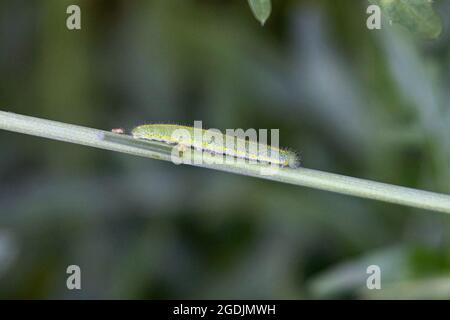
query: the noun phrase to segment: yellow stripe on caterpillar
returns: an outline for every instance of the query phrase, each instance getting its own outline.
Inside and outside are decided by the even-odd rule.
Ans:
[[[207,130],[195,127],[167,124],[146,124],[134,128],[131,133],[134,138],[139,139],[158,141],[170,144],[189,147],[214,154],[220,154],[237,158],[278,165],[284,167],[297,168],[300,164],[300,160],[298,155],[293,151],[277,148],[269,145],[251,141],[236,135],[222,134],[219,130],[211,129]],[[194,135],[200,133],[200,139]],[[189,134],[178,134],[182,131]]]

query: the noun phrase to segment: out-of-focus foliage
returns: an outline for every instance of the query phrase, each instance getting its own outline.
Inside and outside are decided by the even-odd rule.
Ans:
[[[271,11],[271,0],[248,0],[248,2],[252,11],[256,18],[263,26],[270,15]]]
[[[450,194],[450,1],[436,1],[434,7],[444,23],[441,37],[427,42],[404,30],[388,25],[379,30],[366,29],[366,2],[349,0],[277,1],[268,24],[262,29],[253,19],[245,2],[178,0],[130,1],[123,0],[45,1],[8,0],[0,2],[0,109],[98,128],[130,128],[146,122],[166,122],[192,125],[194,120],[202,120],[205,126],[220,128],[280,128],[281,144],[299,151],[307,167]],[[0,131],[0,298],[389,298],[428,297],[447,298],[450,273],[450,217],[440,214],[200,169],[181,166]],[[82,11],[82,31],[70,31],[65,28],[66,6],[79,3]],[[82,291],[66,290],[66,267],[72,263],[82,267]],[[382,271],[382,290],[376,292],[366,289],[367,265],[378,264]]]
[[[370,0],[370,2],[379,6],[391,23],[396,23],[403,26],[413,33],[425,38],[434,38],[438,37],[442,30],[442,23],[439,16],[435,12],[433,9],[433,0]]]

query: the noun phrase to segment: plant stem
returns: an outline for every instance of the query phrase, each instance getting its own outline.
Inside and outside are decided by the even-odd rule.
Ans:
[[[431,192],[382,183],[304,168],[280,168],[272,175],[261,175],[261,165],[245,163],[223,164],[209,164],[205,163],[192,165],[213,169],[297,185],[366,198],[437,211],[450,213],[450,196]],[[0,129],[83,145],[166,161],[171,161],[172,146],[159,142],[138,140],[126,135],[53,121],[6,112],[0,111]],[[203,159],[210,157],[205,153]]]

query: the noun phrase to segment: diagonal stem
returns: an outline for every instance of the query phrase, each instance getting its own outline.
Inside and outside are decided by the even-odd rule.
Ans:
[[[450,195],[441,194],[356,178],[305,168],[281,168],[272,175],[261,175],[261,165],[244,163],[224,164],[208,164],[207,161],[201,164],[193,164],[197,166],[270,180],[329,191],[344,194],[431,210],[450,213]],[[128,136],[95,129],[1,111],[0,112],[0,129],[83,145],[145,157],[167,161],[171,161],[172,146],[159,142],[138,140]],[[210,157],[205,153],[202,158]]]

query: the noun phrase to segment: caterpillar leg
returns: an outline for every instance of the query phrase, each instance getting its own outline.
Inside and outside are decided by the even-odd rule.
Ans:
[[[182,158],[184,154],[184,153],[190,148],[184,144],[177,144],[175,147],[177,150],[179,157]]]

